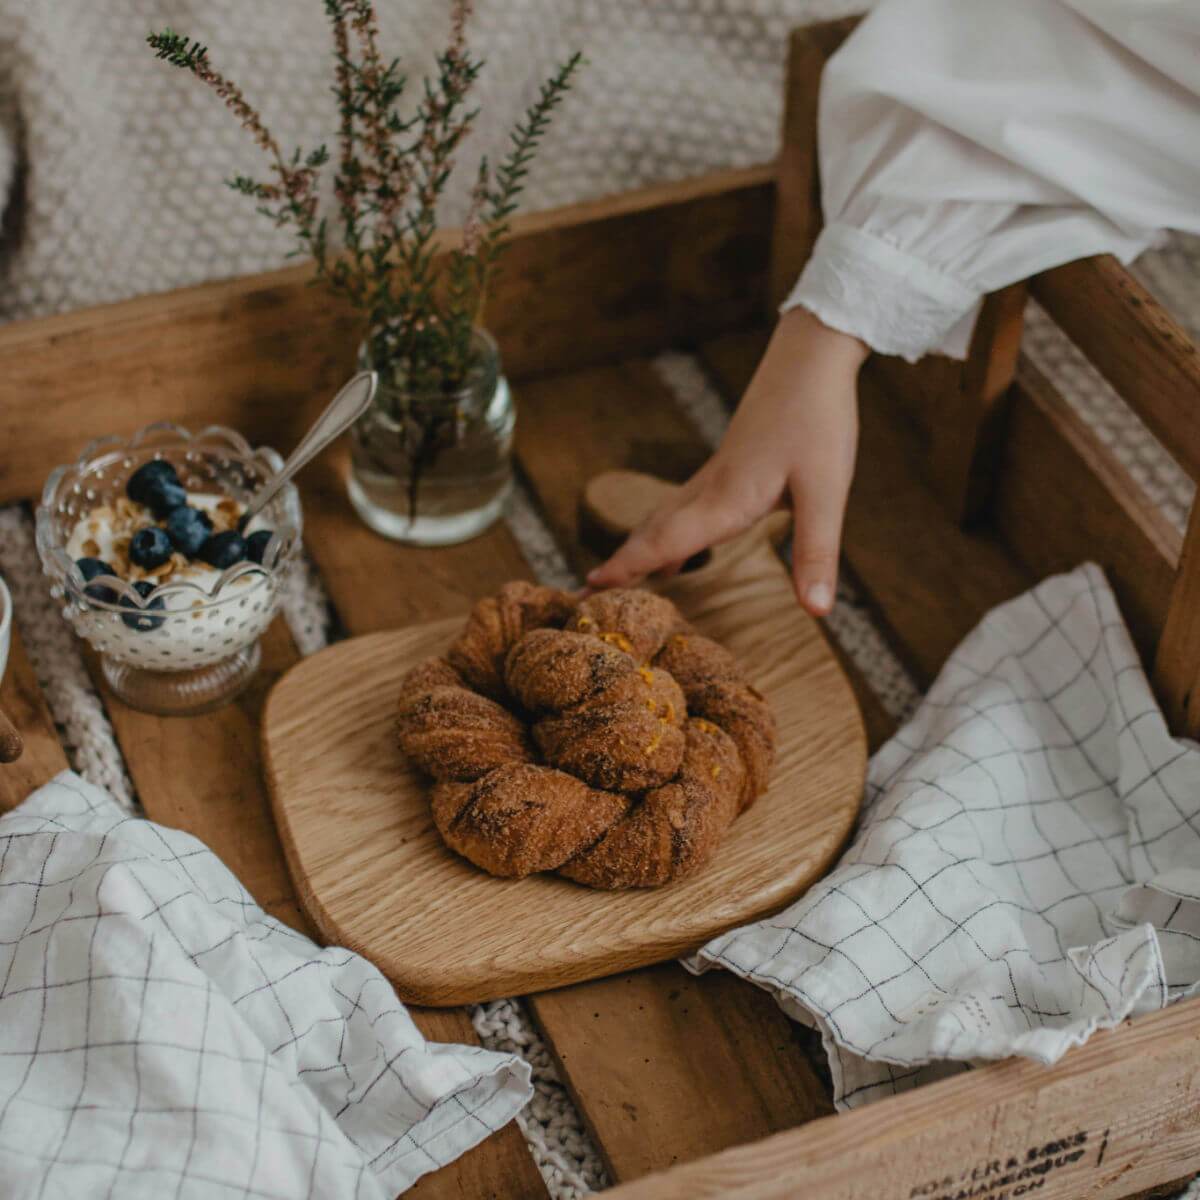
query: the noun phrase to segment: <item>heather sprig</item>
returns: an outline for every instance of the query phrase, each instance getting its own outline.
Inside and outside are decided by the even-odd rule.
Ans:
[[[260,211],[280,226],[290,226],[297,236],[298,249],[315,259],[317,275],[361,313],[373,363],[397,388],[426,396],[452,394],[463,386],[474,368],[474,335],[534,154],[583,59],[576,52],[542,85],[538,96],[512,130],[509,149],[493,172],[486,159],[479,164],[460,244],[444,256],[439,254],[437,208],[479,110],[470,106],[470,95],[484,64],[468,51],[467,32],[472,0],[452,0],[448,41],[409,115],[401,110],[410,83],[398,60],[381,56],[374,0],[323,0],[333,39],[334,87],[339,116],[332,188],[336,212],[325,214],[318,200],[319,176],[331,157],[325,146],[286,154],[239,88],[213,68],[206,45],[169,29],[146,38],[157,57],[192,74],[218,94],[269,158],[270,174],[265,180],[239,175],[228,181],[235,190],[258,201]],[[418,425],[441,419],[426,401]],[[337,223],[340,246],[331,245],[330,224]],[[430,445],[429,430],[421,429],[420,444]]]

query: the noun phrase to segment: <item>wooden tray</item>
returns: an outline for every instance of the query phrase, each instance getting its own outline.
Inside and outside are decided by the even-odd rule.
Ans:
[[[509,881],[493,878],[446,849],[431,822],[427,781],[406,765],[394,738],[394,708],[401,678],[415,662],[446,647],[463,625],[460,617],[344,641],[295,666],[275,687],[265,709],[263,731],[265,770],[288,863],[303,905],[326,939],[364,953],[394,982],[403,998],[426,1005],[453,1005],[551,988],[678,956],[732,926],[774,911],[795,898],[826,870],[846,838],[858,808],[865,768],[865,735],[851,688],[814,622],[797,607],[788,576],[770,541],[770,519],[715,553],[707,565],[662,587],[696,626],[734,651],[771,703],[779,725],[779,755],[768,791],[733,827],[711,863],[695,876],[661,889],[612,893],[590,890],[550,874]],[[587,493],[592,521],[613,533],[632,527],[669,485],[629,472],[614,472],[594,480]]]
[[[1031,1061],[997,1062],[834,1117],[811,1045],[765,993],[722,971],[690,978],[672,962],[524,997],[616,1186],[610,1199],[855,1200],[987,1191],[986,1200],[1023,1188],[1039,1200],[1103,1200],[1176,1191],[1200,1165],[1200,1000],[1191,999],[1098,1033],[1051,1070]],[[966,364],[935,358],[916,367],[876,356],[860,376],[860,462],[847,515],[844,556],[864,600],[920,685],[934,677],[955,643],[994,605],[1087,557],[1104,564],[1177,734],[1200,737],[1200,508],[1183,538],[1061,394],[1015,355],[1022,322],[1003,292],[986,298]],[[820,227],[815,118],[823,63],[850,26],[843,22],[801,30],[793,39],[780,162],[515,218],[513,242],[486,316],[522,406],[515,452],[524,478],[565,554],[581,569],[591,561],[575,537],[579,481],[619,465],[687,476],[709,451],[647,358],[664,350],[693,349],[731,405],[743,391],[766,343],[767,264],[776,296],[790,287]],[[352,372],[358,325],[297,267],[0,327],[0,501],[34,503],[44,477],[89,439],[161,419],[236,427],[255,441],[289,449],[319,404]],[[264,687],[300,657],[282,618],[263,637],[263,673],[237,703],[200,717],[161,719],[124,707],[87,660],[146,815],[205,840],[271,914],[301,932],[314,933],[295,896],[265,791],[257,745]],[[344,449],[301,475],[307,545],[344,629],[360,635],[453,613],[530,568],[503,524],[468,545],[429,552],[382,541],[362,526],[345,499]],[[1057,266],[1028,282],[1030,290],[1191,474],[1200,474],[1200,354],[1194,340],[1122,266],[1107,256]],[[37,677],[16,630],[0,703],[26,738],[22,760],[0,768],[0,810],[69,766]],[[548,1194],[519,1129],[514,1122],[419,1184],[421,1200],[530,1199]],[[412,1007],[413,1022],[434,1042],[474,1042],[478,1036],[465,1009]],[[861,676],[857,692],[875,746],[896,727]],[[1011,1162],[1049,1171],[1009,1186]]]

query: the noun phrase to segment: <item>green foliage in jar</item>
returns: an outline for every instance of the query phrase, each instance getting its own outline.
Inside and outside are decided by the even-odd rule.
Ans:
[[[466,27],[471,11],[471,0],[453,0],[449,44],[436,58],[436,72],[425,79],[414,107],[402,111],[409,83],[398,59],[384,60],[378,45],[378,25],[373,0],[323,0],[333,39],[335,85],[340,121],[333,185],[335,212],[325,213],[318,199],[318,179],[332,157],[325,145],[287,155],[239,87],[214,69],[205,46],[169,29],[146,38],[157,57],[195,76],[219,96],[269,157],[271,175],[265,180],[240,175],[228,181],[233,189],[258,201],[261,212],[278,225],[295,230],[299,252],[315,259],[318,277],[361,312],[371,361],[393,393],[453,395],[471,375],[476,344],[473,335],[533,158],[583,59],[578,51],[560,65],[511,131],[507,152],[494,167],[485,157],[479,163],[459,244],[444,254],[438,240],[437,206],[456,164],[455,157],[479,112],[468,104],[483,64],[466,46]]]

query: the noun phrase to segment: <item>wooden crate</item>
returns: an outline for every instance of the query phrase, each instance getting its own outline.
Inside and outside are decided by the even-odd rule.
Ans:
[[[823,1200],[960,1195],[1118,1198],[1200,1171],[1200,1008],[1194,1000],[1099,1034],[1053,1069],[1010,1060],[836,1118],[799,1032],[763,993],[719,972],[696,980],[666,964],[527,998],[623,1197],[807,1197]],[[986,609],[1026,588],[1038,576],[1094,557],[1107,569],[1178,731],[1200,727],[1197,518],[1182,540],[1051,385],[1018,356],[1024,285],[989,298],[967,364],[872,362],[862,378],[862,456],[846,525],[845,559],[900,655],[926,681]],[[732,402],[762,349],[769,298],[792,280],[818,231],[814,116],[820,68],[850,27],[844,22],[801,30],[794,36],[782,161],[525,218],[488,314],[519,396],[518,464],[549,525],[577,567],[594,561],[575,531],[579,481],[606,467],[629,466],[683,479],[705,457],[705,447],[647,360],[670,346],[694,350]],[[348,315],[310,287],[304,267],[186,290],[0,329],[0,503],[33,497],[47,472],[92,437],[168,416],[194,426],[220,420],[285,449],[352,363],[354,334]],[[150,817],[204,838],[271,913],[309,931],[288,877],[261,781],[256,723],[266,688],[298,655],[280,620],[266,634],[262,678],[237,704],[197,719],[161,721],[103,697],[138,793]],[[476,596],[531,571],[505,525],[466,546],[428,552],[378,540],[352,516],[343,492],[344,450],[313,466],[302,481],[308,544],[346,631],[358,634],[467,608]],[[1194,474],[1200,469],[1197,351],[1172,319],[1111,259],[1092,259],[1047,272],[1027,285]],[[423,1197],[543,1196],[546,1190],[514,1125],[416,1187]],[[0,699],[26,735],[26,757],[0,772],[0,804],[12,805],[66,764],[39,686],[17,644]],[[433,1039],[475,1040],[465,1012],[415,1010],[418,1025]],[[875,746],[892,728],[877,699],[851,670]],[[1016,1182],[1011,1162],[1051,1165]]]

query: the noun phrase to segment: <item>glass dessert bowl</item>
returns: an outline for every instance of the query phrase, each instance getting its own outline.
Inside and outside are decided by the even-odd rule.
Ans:
[[[45,483],[37,513],[36,540],[43,569],[71,627],[98,652],[103,676],[116,695],[135,708],[161,715],[187,715],[212,710],[235,698],[252,680],[261,656],[258,640],[278,611],[282,586],[299,549],[302,521],[298,493],[289,482],[244,529],[240,517],[247,501],[284,464],[274,449],[252,448],[238,432],[214,425],[194,434],[172,423],[155,423],[128,438],[108,437],[89,444],[75,463],[54,469]]]

